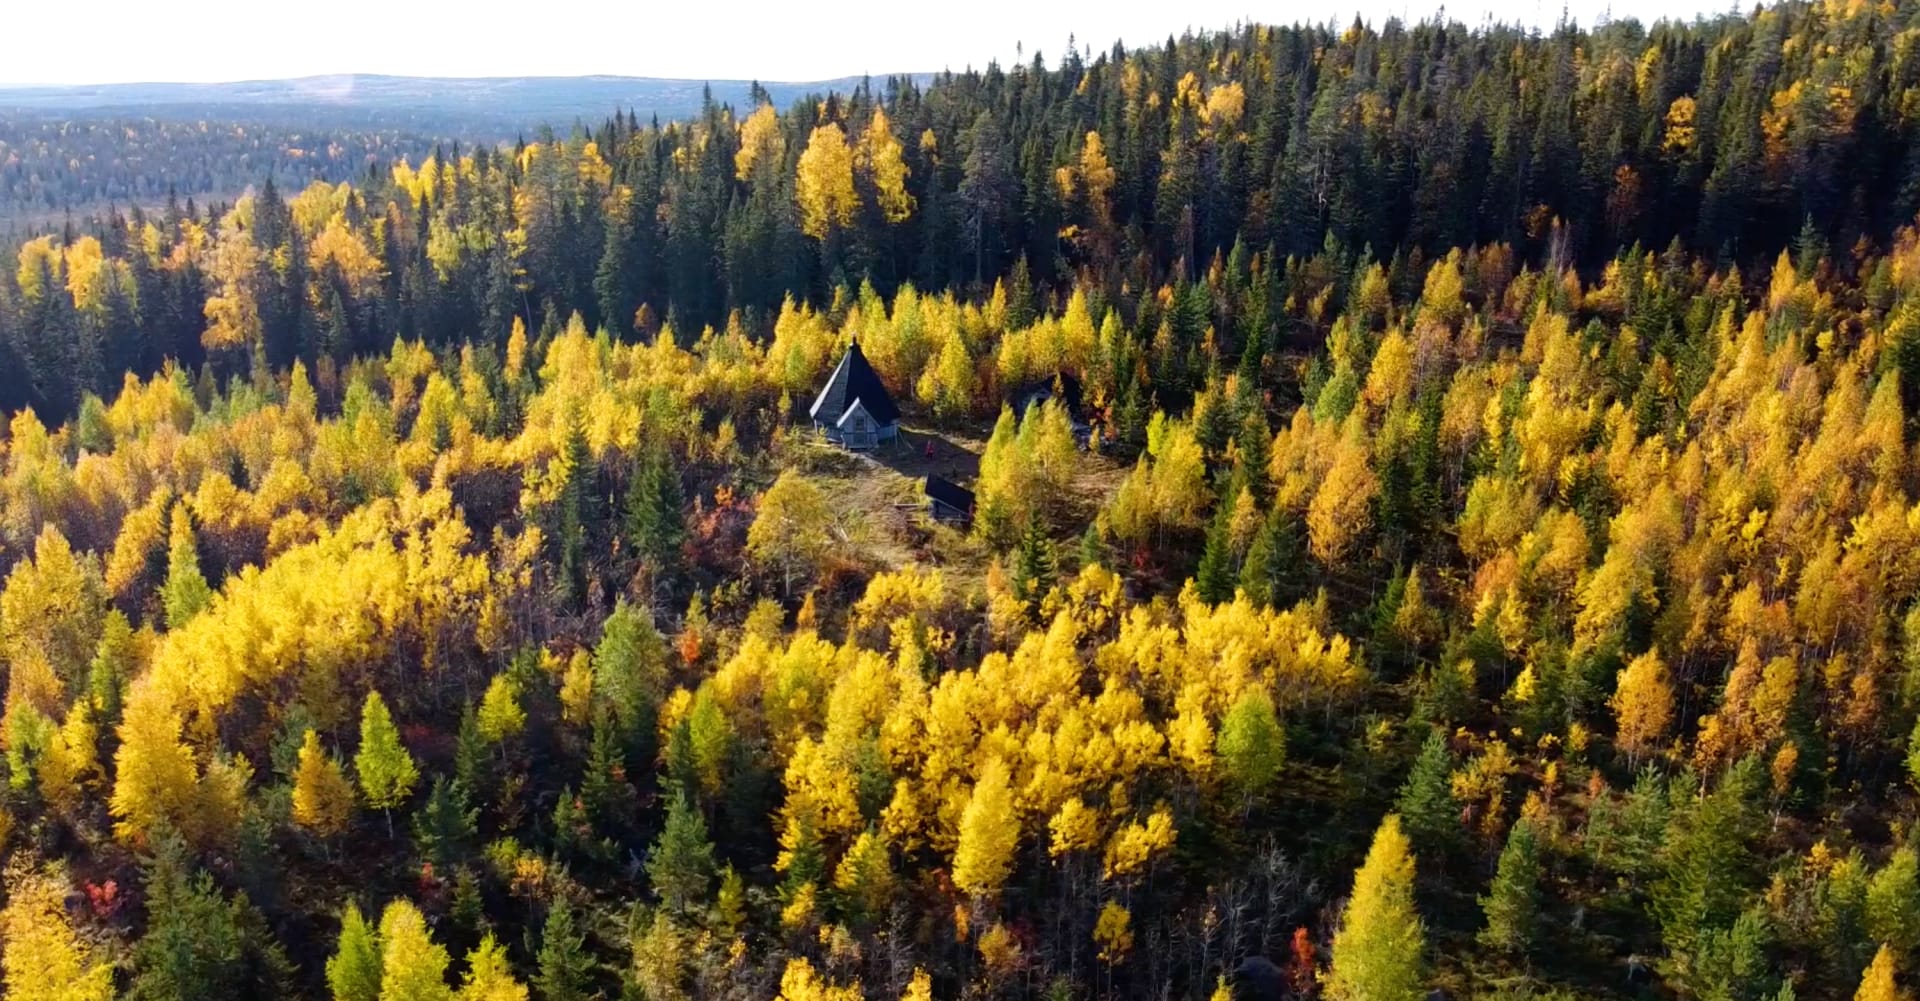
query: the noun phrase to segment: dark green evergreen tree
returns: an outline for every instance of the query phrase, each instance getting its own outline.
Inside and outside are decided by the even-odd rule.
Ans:
[[[1525,955],[1538,935],[1542,870],[1539,846],[1532,821],[1523,817],[1514,824],[1499,858],[1495,875],[1487,895],[1479,899],[1486,923],[1478,936],[1484,946],[1504,953]]]
[[[439,872],[446,872],[463,859],[476,837],[478,811],[469,805],[467,788],[457,780],[449,782],[444,776],[435,776],[429,795],[413,819],[414,840],[418,853]]]
[[[649,856],[647,873],[655,891],[666,904],[677,912],[684,913],[706,898],[714,873],[714,851],[704,819],[685,794],[676,793],[671,795],[666,823]]]
[[[537,954],[538,972],[533,985],[542,1001],[584,1001],[591,996],[595,964],[586,947],[585,934],[577,929],[575,911],[571,902],[563,896],[555,901],[549,910],[540,935],[540,946]]]
[[[1399,792],[1396,808],[1410,837],[1420,849],[1443,849],[1455,840],[1460,829],[1459,808],[1452,795],[1450,783],[1453,762],[1444,732],[1437,728],[1430,732]]]

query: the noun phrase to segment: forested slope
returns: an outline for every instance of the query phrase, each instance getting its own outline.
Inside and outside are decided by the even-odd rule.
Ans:
[[[206,215],[140,213],[26,242],[0,288],[0,391],[15,411],[0,448],[0,655],[6,663],[3,964],[8,997],[137,998],[929,998],[1476,997],[1899,998],[1920,956],[1920,605],[1920,230],[1914,229],[1917,5],[1784,5],[1687,27],[1267,29],[1181,39],[1166,47],[705,115],[386,167],[363,183],[260,190]],[[908,448],[870,462],[819,444],[803,408],[855,337],[906,414]],[[981,438],[972,528],[935,526],[849,484],[898,477],[920,447]],[[1084,401],[1013,413],[1002,401],[1065,375]]]

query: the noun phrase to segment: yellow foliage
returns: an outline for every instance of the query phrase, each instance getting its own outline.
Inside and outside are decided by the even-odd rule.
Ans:
[[[830,123],[813,129],[807,147],[799,159],[797,169],[796,195],[801,211],[802,231],[816,239],[824,239],[831,229],[851,225],[860,201],[853,185],[853,153],[839,124]]]

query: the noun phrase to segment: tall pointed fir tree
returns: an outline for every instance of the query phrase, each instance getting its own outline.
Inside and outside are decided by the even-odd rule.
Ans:
[[[389,837],[392,833],[391,811],[404,803],[411,794],[418,779],[418,770],[411,755],[403,745],[386,704],[378,691],[370,691],[364,703],[360,731],[360,745],[354,763],[362,792],[370,806],[386,813]]]
[[[1323,981],[1329,1001],[1418,1001],[1425,996],[1425,932],[1414,905],[1415,861],[1397,815],[1389,815],[1378,829],[1364,864],[1356,873],[1354,887],[1333,938],[1330,966]]]

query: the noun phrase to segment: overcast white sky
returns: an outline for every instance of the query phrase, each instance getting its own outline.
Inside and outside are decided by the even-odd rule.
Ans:
[[[707,79],[814,80],[848,75],[983,67],[993,57],[1010,63],[1018,41],[1056,61],[1070,35],[1100,51],[1118,39],[1137,47],[1189,28],[1221,28],[1243,20],[1283,23],[1350,19],[1356,12],[1378,24],[1391,15],[1416,20],[1439,9],[1436,0],[1335,0],[1320,4],[1216,0],[795,0],[779,3],[732,0],[327,0],[310,4],[264,0],[88,0],[6,3],[7,34],[16,43],[0,48],[0,83],[90,83],[168,80],[225,81],[354,72],[433,76],[511,76],[606,74]],[[1584,25],[1610,11],[1614,18],[1691,17],[1702,9],[1719,12],[1727,0],[1701,7],[1704,0],[1567,0],[1567,10]],[[1502,20],[1550,26],[1560,16],[1562,0],[1477,0],[1446,5],[1448,16],[1474,25],[1490,14]]]

